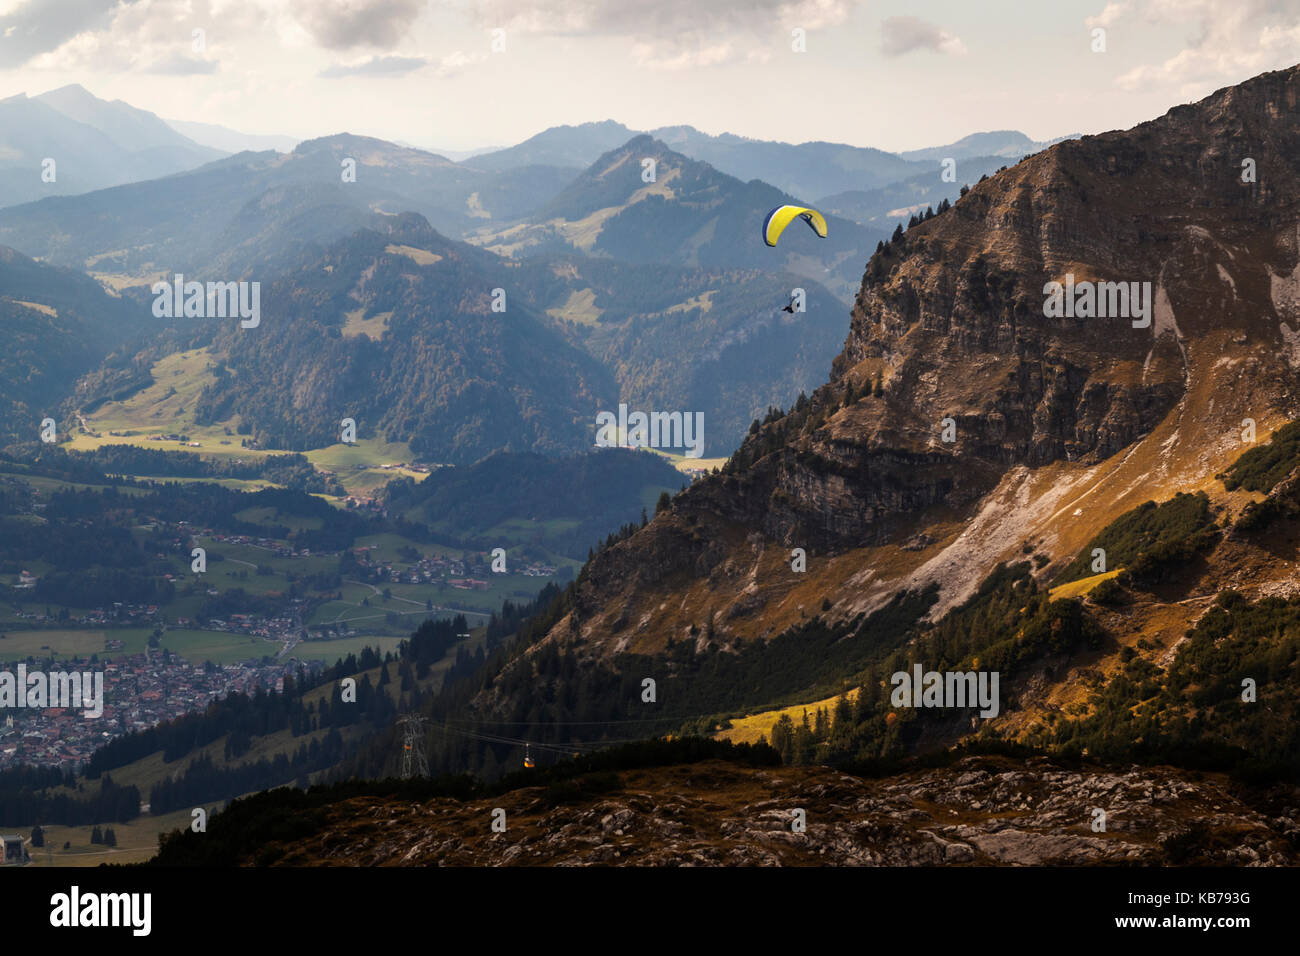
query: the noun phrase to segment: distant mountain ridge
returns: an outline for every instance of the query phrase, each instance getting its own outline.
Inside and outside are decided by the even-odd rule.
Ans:
[[[800,222],[785,232],[776,248],[765,246],[761,234],[762,219],[773,207],[798,200],[761,181],[743,182],[704,163],[679,154],[648,134],[641,134],[602,156],[555,197],[521,224],[490,226],[468,235],[469,241],[505,255],[520,256],[552,251],[574,251],[631,262],[661,262],[700,268],[743,268],[790,272],[819,282],[846,300],[860,279],[863,264],[885,231],[867,229],[852,221],[830,217],[828,237],[820,238]],[[648,182],[649,162],[654,162],[654,179]]]
[[[120,101],[108,102],[95,97],[79,85],[70,85],[31,98],[22,93],[0,101],[0,206],[8,206],[45,197],[82,193],[126,183],[148,180],[193,168],[223,156],[224,152],[199,144],[177,132],[153,114]]]
[[[1038,143],[1019,131],[978,132],[949,145],[896,153],[874,148],[827,142],[789,143],[751,138],[728,133],[710,135],[688,125],[673,125],[640,132],[612,120],[550,128],[512,147],[481,154],[464,160],[465,165],[492,170],[525,163],[547,163],[572,166],[590,166],[603,154],[644,133],[689,158],[705,162],[722,172],[745,181],[757,178],[806,201],[822,196],[853,190],[873,190],[926,173],[944,158],[967,159],[990,156],[1016,160],[1076,134]]]
[[[379,216],[413,211],[427,218],[440,232],[453,237],[495,215],[510,218],[524,215],[567,183],[576,170],[550,167],[529,167],[488,174],[423,151],[346,133],[302,142],[286,155],[271,151],[238,153],[174,176],[0,210],[0,240],[24,251],[72,267],[124,273],[209,269],[240,275],[259,267],[264,273],[297,264],[299,249],[320,250]]]
[[[459,162],[425,151],[346,132],[299,142],[284,136],[253,136],[211,124],[165,120],[123,102],[100,99],[75,84],[28,99],[20,95],[0,103],[0,157],[8,156],[12,173],[0,188],[0,206],[148,181],[163,195],[163,216],[149,223],[142,210],[143,193],[125,192],[96,197],[84,206],[25,209],[14,218],[0,217],[0,241],[69,266],[84,267],[95,257],[112,252],[111,272],[150,272],[150,257],[176,260],[167,247],[183,253],[192,268],[202,261],[229,268],[240,259],[186,223],[170,219],[170,194],[191,189],[219,228],[233,222],[232,213],[275,187],[287,189],[262,210],[287,202],[299,219],[316,205],[311,235],[272,228],[260,250],[280,262],[305,243],[329,243],[365,223],[369,212],[418,211],[444,234],[461,237],[485,225],[512,222],[530,215],[606,154],[643,135],[613,120],[550,128],[512,147],[477,153]],[[966,177],[974,156],[1012,156],[1041,146],[1015,130],[973,134],[951,145],[903,154],[833,143],[781,143],[725,134],[711,136],[685,124],[648,133],[676,153],[746,182],[760,179],[802,202],[814,203],[830,196],[847,219],[887,235],[903,209],[954,196],[959,184],[925,189],[926,176],[936,173],[935,158],[952,156],[964,162],[959,175]],[[41,182],[41,161],[50,155],[59,159],[57,182]],[[355,160],[360,174],[341,192],[339,163]],[[309,184],[326,194],[319,201],[291,187]],[[154,182],[177,173],[197,175],[183,184]],[[243,185],[228,177],[232,166],[246,169]],[[259,207],[253,205],[238,217],[257,219]],[[857,277],[846,273],[843,279],[850,287]],[[339,229],[327,229],[337,213]]]
[[[797,144],[759,140],[726,133],[716,136],[702,133],[689,125],[654,129],[650,134],[676,151],[745,181],[759,179],[805,201],[843,190],[876,188],[920,172],[920,165],[883,150],[825,142],[808,142]]]
[[[866,227],[881,230],[891,230],[895,224],[909,222],[911,215],[922,213],[928,207],[936,210],[945,199],[950,203],[958,200],[962,188],[975,185],[981,177],[992,175],[1009,164],[1010,160],[997,156],[980,156],[955,160],[952,181],[945,180],[940,165],[925,163],[925,171],[872,190],[851,190],[818,198],[814,204],[820,211],[850,219]]]
[[[459,244],[435,229],[410,244],[432,254],[448,244],[476,268],[499,274],[488,287],[507,287],[512,301],[579,348],[618,384],[581,414],[585,434],[575,433],[573,405],[555,422],[534,422],[536,447],[518,437],[493,444],[485,437],[416,443],[422,454],[460,461],[503,448],[558,453],[590,445],[595,412],[629,402],[640,406],[704,412],[706,455],[726,455],[771,404],[788,402],[820,380],[842,341],[847,323],[842,302],[828,288],[847,288],[871,242],[853,222],[835,220],[835,239],[825,242],[793,230],[776,252],[758,241],[759,213],[783,198],[765,183],[744,184],[644,141],[667,160],[662,174],[679,188],[683,162],[694,190],[725,186],[726,202],[711,214],[705,193],[667,212],[679,228],[700,230],[719,214],[739,225],[719,228],[720,241],[688,257],[651,227],[637,225],[638,208],[615,222],[617,260],[598,249],[596,258],[568,245],[512,261]],[[183,275],[200,280],[241,278],[269,283],[279,277],[295,288],[327,259],[333,246],[365,231],[388,233],[412,204],[457,220],[449,197],[472,195],[497,208],[536,200],[549,168],[528,167],[497,174],[472,170],[434,155],[362,137],[342,135],[302,143],[291,154],[242,153],[177,176],[0,211],[0,235],[45,257],[110,277]],[[268,446],[301,448],[332,440],[324,422],[307,425],[256,384],[246,397],[232,393],[212,403],[248,414]],[[551,182],[566,204],[592,208],[604,200],[586,184],[601,182],[596,170],[567,192],[558,174]],[[421,283],[440,313],[442,299],[462,296],[463,287]],[[805,313],[783,313],[794,287],[805,289]],[[830,275],[797,257],[829,255],[838,271]],[[356,160],[356,182],[342,182],[339,174],[348,159]],[[384,401],[415,401],[394,382]],[[149,304],[139,284],[127,297],[146,312]],[[642,184],[634,170],[635,183],[610,182],[621,195]],[[679,354],[682,335],[699,344],[686,356]],[[420,429],[408,423],[392,433],[412,438]],[[357,304],[339,304],[335,315],[353,311]],[[267,382],[286,374],[271,366]],[[330,365],[322,382],[337,373]]]
[[[638,133],[612,120],[570,126],[566,125],[548,128],[516,145],[470,157],[464,161],[465,165],[484,170],[500,170],[513,167],[535,164],[586,167],[602,154],[626,142]]]
[[[216,124],[169,119],[166,123],[181,134],[202,145],[229,153],[272,149],[278,152],[291,152],[302,140],[296,137],[274,134],[249,134]]]
[[[990,156],[1016,160],[1040,151],[1059,142],[1078,138],[1082,134],[1074,133],[1043,141],[1034,141],[1020,131],[1009,130],[974,133],[946,145],[901,152],[899,156],[905,159],[933,163],[949,158],[960,160]]]
[[[817,383],[844,332],[830,291],[845,302],[860,282],[864,262],[901,217],[960,188],[954,183],[934,188],[936,165],[831,143],[783,144],[705,134],[684,125],[662,129],[674,141],[730,165],[753,163],[751,171],[779,175],[783,165],[801,167],[810,182],[885,182],[878,190],[829,195],[831,234],[825,241],[796,226],[774,250],[759,241],[758,222],[774,204],[808,199],[786,193],[757,178],[743,181],[646,134],[632,134],[624,125],[608,121],[549,129],[520,145],[459,163],[427,151],[345,133],[303,141],[290,152],[245,151],[163,178],[0,210],[0,240],[57,264],[92,271],[115,283],[146,282],[158,275],[300,281],[338,244],[363,231],[386,233],[409,210],[432,224],[437,244],[459,236],[513,259],[515,298],[614,376],[619,393],[607,392],[602,408],[623,400],[707,411],[709,455],[726,454],[773,402],[788,402]],[[152,114],[97,99],[78,86],[24,101],[30,110],[51,111],[54,104],[113,131],[115,140],[87,123],[69,120],[108,155],[133,139],[160,149],[182,137]],[[315,424],[303,436],[270,399],[258,422],[268,442],[314,443],[329,436]],[[480,446],[429,440],[443,453],[474,456],[501,447],[535,451],[532,445]],[[611,140],[615,145],[586,167],[512,164],[544,159],[564,164]],[[685,361],[669,361],[673,335],[690,337],[702,346]],[[542,451],[575,450],[576,433],[558,441],[537,431]],[[796,286],[806,292],[808,313],[781,313]],[[972,179],[988,160],[962,160],[959,175]],[[647,158],[659,164],[653,183],[641,178]],[[475,268],[500,269],[501,261],[487,254]],[[408,421],[393,434],[416,435]],[[757,371],[747,379],[738,371],[744,363]]]
[[[100,131],[124,149],[135,151],[169,148],[193,149],[197,144],[171,127],[153,113],[133,107],[121,100],[105,101],[95,96],[80,85],[72,84],[38,95],[33,99],[45,103],[66,116]],[[215,153],[220,152],[201,148],[197,152]]]
[[[13,173],[0,191],[0,208],[52,195],[70,195],[192,170],[221,156],[249,151],[295,152],[303,142],[289,136],[248,134],[210,123],[176,119],[167,121],[119,100],[108,102],[73,84],[32,97],[30,103],[47,106],[53,114],[18,107],[23,95],[0,102],[0,170],[10,167]],[[804,201],[851,192],[872,192],[925,174],[938,160],[995,157],[1017,159],[1060,140],[1037,142],[1017,131],[977,132],[949,145],[897,153],[830,142],[784,143],[723,133],[711,135],[685,124],[645,131],[677,152],[745,181],[760,179]],[[504,190],[489,177],[480,177],[488,192],[443,196],[410,208],[428,217],[441,231],[458,235],[477,218],[508,220],[529,208],[528,193],[550,190],[549,176],[571,176],[643,132],[612,120],[549,128],[511,147],[458,151],[448,160],[480,173],[494,173],[510,181]],[[40,161],[50,156],[63,162],[58,181],[42,183]],[[882,211],[873,207],[859,222],[877,219]],[[70,123],[99,132],[99,139]],[[331,141],[336,135],[305,142]]]

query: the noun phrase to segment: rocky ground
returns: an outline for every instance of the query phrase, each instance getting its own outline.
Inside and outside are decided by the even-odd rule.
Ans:
[[[631,865],[635,866],[924,865],[1203,865],[1252,866],[1300,864],[1300,787],[1247,790],[1217,775],[1152,768],[1070,770],[1039,760],[971,757],[949,768],[918,771],[880,779],[861,779],[827,768],[748,768],[720,761],[622,773],[610,792],[585,797],[571,789],[526,788],[479,802],[440,800],[423,804],[371,797],[353,798],[330,807],[323,831],[289,846],[268,848],[281,865],[410,866],[457,865]],[[505,832],[492,832],[493,810],[505,810]],[[1105,832],[1094,832],[1095,809],[1105,811]],[[803,810],[807,828],[797,833],[796,810]]]

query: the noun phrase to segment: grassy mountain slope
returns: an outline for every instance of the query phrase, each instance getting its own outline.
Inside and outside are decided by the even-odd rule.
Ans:
[[[727,455],[737,446],[754,420],[762,417],[771,406],[789,404],[803,391],[811,391],[821,380],[843,341],[848,319],[842,304],[821,285],[798,276],[752,270],[700,269],[654,263],[633,264],[569,254],[524,258],[519,265],[520,284],[528,302],[565,326],[579,343],[612,372],[619,386],[619,398],[632,408],[703,411],[705,418],[705,456]],[[793,288],[805,289],[805,312],[784,313]]]
[[[99,285],[83,275],[34,261],[13,250],[0,246],[0,445],[16,440],[36,442],[42,418],[60,419],[60,406],[72,383],[102,362],[108,354],[141,328],[142,323],[120,300],[107,295]]]
[[[267,285],[263,291],[261,328],[245,330],[230,322],[215,332],[214,349],[224,358],[223,370],[197,401],[198,422],[225,420],[237,413],[263,445],[296,450],[335,443],[341,418],[352,417],[358,424],[358,437],[378,436],[407,444],[421,460],[469,463],[495,450],[574,451],[591,445],[595,408],[608,407],[615,391],[607,372],[518,300],[509,298],[510,274],[491,257],[442,237],[416,215],[389,218],[383,232],[367,230],[336,244],[311,266]],[[349,321],[384,315],[382,326],[352,334]],[[507,289],[506,312],[491,311],[494,288]]]
[[[643,511],[652,515],[661,492],[675,493],[686,483],[683,475],[657,455],[621,449],[603,449],[583,455],[549,459],[537,454],[494,454],[466,468],[440,468],[421,481],[392,482],[384,490],[384,503],[390,514],[425,524],[436,533],[449,534],[490,549],[495,541],[518,538],[540,548],[581,559],[586,551],[616,528],[638,519]]]

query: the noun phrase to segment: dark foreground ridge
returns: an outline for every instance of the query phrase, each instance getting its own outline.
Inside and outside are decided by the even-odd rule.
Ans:
[[[870,777],[822,767],[783,767],[772,748],[687,738],[631,744],[483,785],[466,776],[424,780],[352,781],[303,791],[286,787],[236,801],[210,821],[207,833],[180,832],[165,838],[154,864],[182,866],[785,865],[1295,865],[1300,862],[1300,828],[1294,821],[1300,788],[1282,784],[1257,789],[1223,776],[1158,768],[1110,768],[994,754],[950,756],[942,767],[915,765],[891,775]],[[492,820],[504,812],[505,830],[495,833]]]

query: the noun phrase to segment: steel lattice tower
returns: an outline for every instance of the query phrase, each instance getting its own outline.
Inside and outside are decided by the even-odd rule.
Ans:
[[[413,775],[427,777],[431,776],[427,762],[424,746],[424,730],[426,717],[408,714],[398,718],[397,723],[403,730],[403,745],[401,769],[400,775],[402,779],[410,779]]]

